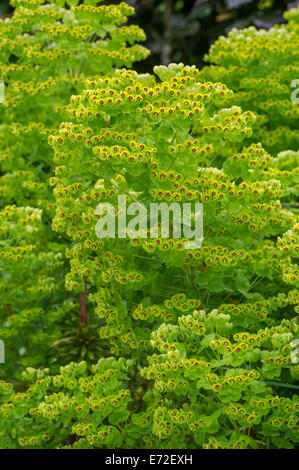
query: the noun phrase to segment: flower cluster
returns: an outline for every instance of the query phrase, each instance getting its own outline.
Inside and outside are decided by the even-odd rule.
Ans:
[[[71,103],[62,110],[66,119],[58,132],[48,138],[58,166],[51,181],[56,199],[56,215],[53,221],[54,230],[71,238],[76,243],[68,253],[71,269],[66,278],[66,288],[76,292],[84,287],[89,300],[89,309],[95,303],[94,313],[104,322],[99,332],[114,356],[134,358],[135,363],[143,365],[138,381],[146,383],[147,392],[143,396],[142,418],[132,413],[127,427],[135,426],[138,446],[178,447],[264,447],[270,439],[273,446],[284,447],[286,439],[291,447],[299,439],[295,420],[286,420],[286,408],[277,410],[277,403],[285,402],[290,406],[298,401],[292,393],[277,399],[270,380],[277,379],[277,386],[292,382],[298,372],[291,360],[291,341],[299,334],[294,314],[298,306],[298,271],[296,266],[297,216],[278,200],[286,192],[283,183],[266,175],[274,162],[287,163],[293,154],[274,158],[257,143],[243,145],[252,135],[256,115],[237,106],[224,107],[230,92],[222,84],[202,83],[197,68],[180,65],[154,68],[160,83],[152,76],[124,70],[97,80],[88,80],[82,94],[71,97]],[[124,238],[97,238],[96,225],[100,218],[96,205],[111,203],[117,212],[118,197],[124,194],[137,204],[176,202],[181,207],[187,201],[200,202],[204,205],[204,240],[201,248],[185,249],[186,238],[171,237],[171,223],[169,238],[161,232],[151,239],[151,232]],[[101,447],[107,441],[92,440],[92,446]],[[262,411],[258,403],[263,400],[268,404]],[[276,419],[284,423],[278,432]]]
[[[131,400],[131,393],[127,383],[132,366],[131,361],[119,360],[112,358],[103,358],[91,367],[84,361],[77,363],[72,362],[61,368],[58,375],[49,375],[49,369],[40,370],[29,367],[23,372],[23,379],[30,384],[26,391],[21,393],[15,393],[10,384],[0,381],[0,414],[1,418],[0,433],[0,445],[2,449],[19,447],[26,448],[50,447],[65,448],[67,443],[75,448],[80,442],[80,448],[96,446],[119,447],[126,437],[119,432],[120,423],[126,422],[129,415],[128,406]]]
[[[267,30],[259,30],[252,26],[242,30],[233,29],[226,38],[221,36],[211,47],[205,60],[214,65],[204,67],[200,76],[203,80],[221,81],[236,92],[228,102],[230,105],[234,103],[258,113],[254,135],[255,139],[261,140],[266,149],[273,153],[288,149],[297,150],[298,146],[298,105],[290,99],[293,91],[292,82],[298,80],[298,44],[299,38],[298,19],[298,7],[285,12],[285,17],[290,23]]]
[[[56,0],[49,5],[42,0],[12,0],[16,10],[11,19],[0,22],[0,71],[8,88],[0,125],[0,195],[4,202],[0,212],[0,290],[4,301],[0,306],[0,338],[5,340],[7,362],[0,381],[0,448],[90,448],[203,448],[292,448],[298,445],[298,358],[294,349],[298,335],[298,218],[294,199],[297,191],[296,108],[286,100],[288,74],[298,71],[290,62],[297,57],[298,34],[296,10],[287,14],[290,24],[259,32],[251,28],[220,39],[211,49],[210,60],[217,64],[201,71],[194,66],[175,64],[154,67],[154,74],[141,74],[123,67],[148,55],[146,49],[134,43],[144,39],[144,34],[137,26],[122,26],[133,10],[128,4],[100,5],[94,0]],[[155,226],[148,225],[151,206],[168,209],[168,227],[159,216]],[[105,213],[115,222],[112,233],[97,231]],[[190,227],[178,217],[185,209],[189,203]],[[121,208],[120,200],[135,204],[135,214]],[[202,230],[203,236],[194,247],[191,237]],[[146,209],[147,217],[132,218],[140,208]],[[124,229],[121,220],[131,215],[129,223]],[[277,126],[284,119],[285,127]]]
[[[0,307],[0,339],[5,338],[6,352],[8,363],[4,373],[9,377],[15,368],[31,365],[51,364],[54,369],[72,358],[84,357],[88,352],[91,359],[98,353],[96,325],[88,329],[80,329],[80,299],[66,296],[64,282],[68,261],[65,255],[67,240],[55,237],[51,229],[51,221],[55,211],[55,201],[48,180],[54,166],[51,149],[48,145],[48,136],[54,133],[60,122],[59,107],[67,104],[72,94],[81,90],[86,77],[99,77],[106,72],[112,73],[115,66],[130,66],[136,61],[147,57],[149,51],[136,43],[145,40],[145,33],[137,26],[124,26],[128,16],[134,15],[134,9],[123,2],[118,5],[99,6],[92,0],[83,2],[73,1],[12,0],[14,12],[11,18],[0,19],[0,78],[5,87],[5,100],[0,105],[0,255],[1,259],[0,289],[4,299]]]

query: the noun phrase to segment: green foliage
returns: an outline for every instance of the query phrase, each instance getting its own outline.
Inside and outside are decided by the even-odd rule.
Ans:
[[[51,179],[57,201],[53,229],[69,236],[76,243],[68,252],[71,270],[66,279],[67,289],[78,293],[85,286],[89,295],[89,313],[104,321],[99,336],[109,344],[111,355],[133,359],[141,381],[146,379],[141,412],[153,415],[152,428],[138,429],[134,447],[254,447],[293,445],[298,441],[295,415],[286,421],[285,401],[291,407],[299,403],[291,388],[299,369],[290,360],[290,342],[299,335],[294,313],[298,303],[298,272],[296,261],[298,254],[298,224],[295,214],[282,208],[279,198],[282,193],[281,183],[273,179],[264,180],[262,172],[271,171],[273,159],[258,143],[245,148],[242,141],[252,137],[255,115],[238,107],[222,108],[231,92],[223,84],[200,83],[196,67],[172,66],[155,68],[160,83],[153,76],[122,70],[98,80],[87,80],[85,92],[72,98],[64,113],[71,121],[62,124],[59,133],[50,137],[57,165],[55,177]],[[151,202],[176,202],[199,201],[204,203],[204,243],[201,249],[184,249],[184,239],[166,238],[97,239],[95,229],[99,216],[96,210],[98,202],[111,202],[116,208],[118,196],[123,195],[148,207]],[[270,381],[275,378],[284,393],[276,399]],[[267,405],[261,413],[258,403],[264,400]],[[139,419],[132,414],[132,423]]]
[[[56,238],[51,229],[51,223],[55,202],[48,180],[53,168],[52,152],[47,142],[48,136],[57,129],[61,119],[59,112],[61,106],[68,103],[71,95],[81,90],[86,76],[97,77],[107,72],[112,72],[115,66],[131,66],[133,62],[146,57],[150,51],[135,43],[145,39],[145,33],[137,26],[122,26],[128,15],[134,14],[134,9],[123,2],[118,5],[98,6],[91,0],[79,5],[77,1],[58,1],[50,3],[40,0],[13,0],[12,5],[15,9],[12,18],[0,19],[0,77],[5,85],[5,102],[0,104],[0,195],[1,199],[0,226],[0,290],[1,294],[0,313],[0,339],[5,340],[8,361],[4,371],[1,367],[1,376],[5,373],[9,376],[16,367],[63,364],[67,361],[86,355],[88,345],[90,359],[99,351],[94,341],[97,333],[92,329],[80,328],[79,297],[65,296],[64,281],[67,265],[65,254],[68,240]]]
[[[0,392],[5,401],[1,408],[1,423],[5,428],[5,434],[0,435],[1,448],[31,447],[36,448],[40,446],[47,448],[51,447],[66,448],[69,442],[73,447],[86,448],[97,446],[119,447],[124,439],[116,425],[127,420],[129,414],[127,407],[131,400],[130,391],[124,388],[131,366],[130,361],[110,359],[100,359],[97,364],[90,366],[84,361],[77,363],[71,363],[60,369],[59,375],[47,376],[47,369],[42,372],[29,366],[22,374],[23,378],[28,381],[37,380],[28,387],[25,393],[14,393],[11,388],[4,382],[0,383]]]
[[[41,86],[37,82],[21,84],[19,94],[8,91],[1,131],[5,137],[2,146],[4,176],[0,184],[6,206],[1,212],[1,266],[3,299],[1,334],[10,346],[25,343],[19,350],[15,347],[5,380],[0,381],[0,448],[254,448],[294,448],[298,443],[298,369],[291,346],[298,337],[298,218],[291,205],[296,189],[297,154],[285,139],[282,153],[273,156],[260,144],[261,127],[267,120],[235,102],[235,94],[220,80],[202,82],[202,71],[180,64],[155,67],[154,74],[142,74],[122,68],[97,74],[89,60],[64,88],[59,85],[48,101],[36,99],[36,117],[45,127],[27,123],[24,104],[31,106],[27,89],[43,94],[58,78]],[[152,238],[141,230],[126,238],[117,238],[121,231],[117,225],[116,238],[99,238],[95,231],[101,216],[96,206],[109,203],[117,209],[119,196],[148,208],[153,203],[176,203],[181,210],[186,202],[203,203],[204,245],[191,249],[186,238],[176,238],[174,220],[170,219],[170,237],[162,231]],[[19,18],[31,30],[31,18],[46,18],[46,23],[77,14],[83,28],[90,23],[100,37],[98,21],[104,11],[105,31],[116,21],[124,22],[120,9],[72,4],[62,15],[61,5],[34,10],[38,2],[28,1]],[[25,46],[41,69],[59,70],[60,62],[52,42],[47,60],[38,47]],[[79,65],[74,56],[89,53],[91,46],[79,37],[75,47],[62,46],[75,68]],[[7,28],[2,53],[8,61],[9,35],[14,29]],[[45,28],[45,33],[60,37],[61,25]],[[110,51],[113,45],[113,41],[96,45]],[[288,43],[285,61],[294,53]],[[72,27],[68,34],[83,34]],[[281,196],[289,203],[289,209],[281,203]],[[21,364],[16,376],[11,368]],[[52,199],[47,183],[54,187]],[[122,29],[114,33],[123,39]],[[61,68],[69,68],[63,58]]]
[[[291,95],[294,90],[291,85],[293,81],[298,79],[298,14],[299,8],[286,11],[285,18],[290,21],[287,25],[277,26],[268,30],[258,30],[253,26],[242,30],[232,29],[227,37],[221,36],[213,45],[205,59],[215,65],[204,67],[200,76],[203,81],[210,80],[215,81],[220,80],[235,92],[227,104],[237,104],[244,109],[249,109],[256,112],[260,115],[257,121],[260,125],[254,134],[254,138],[262,141],[265,148],[273,153],[289,149],[298,150],[298,105],[291,101]]]
[[[21,204],[25,198],[38,199],[37,204],[43,208],[41,199],[45,193],[46,187],[32,184],[32,177],[39,177],[38,183],[47,182],[48,176],[46,171],[52,164],[52,157],[47,144],[47,137],[60,120],[59,113],[59,106],[67,103],[71,95],[82,88],[82,80],[86,77],[112,72],[114,66],[131,66],[133,62],[147,56],[149,52],[144,47],[133,43],[146,39],[143,31],[136,26],[118,26],[126,21],[128,15],[132,15],[135,10],[123,2],[118,5],[102,6],[95,6],[95,2],[89,0],[77,6],[77,1],[70,2],[70,8],[64,8],[65,2],[60,1],[50,4],[41,0],[15,1],[11,3],[16,7],[13,18],[0,21],[1,52],[0,57],[0,75],[6,86],[6,97],[2,107],[1,148],[1,159],[2,171],[12,173],[11,177],[1,189],[1,196],[9,201],[17,199],[17,203]],[[19,170],[34,170],[34,174],[14,173]],[[15,185],[25,189],[16,193]]]

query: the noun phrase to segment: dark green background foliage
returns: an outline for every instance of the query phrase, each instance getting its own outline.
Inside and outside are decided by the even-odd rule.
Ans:
[[[204,56],[213,42],[222,34],[226,34],[232,27],[243,28],[252,24],[267,28],[282,21],[282,13],[290,3],[286,0],[269,0],[265,1],[253,0],[216,0],[212,1],[200,0],[167,0],[163,1],[157,0],[132,0],[136,9],[137,18],[132,19],[144,29],[148,38],[146,45],[152,53],[145,63],[150,65],[148,72],[157,62],[166,65],[172,62],[182,62],[186,64],[194,64],[200,67]],[[144,71],[144,64],[139,64],[137,69]],[[260,8],[266,5],[270,7]]]
[[[151,56],[144,62],[136,66],[137,70],[141,72],[151,72],[153,66],[159,63],[166,65],[171,62],[180,62],[202,66],[203,57],[208,51],[211,44],[222,34],[227,34],[232,27],[243,28],[253,24],[257,27],[269,28],[275,24],[283,22],[282,15],[283,11],[299,3],[286,0],[165,0],[128,0],[125,2],[136,8],[136,14],[131,20],[131,24],[137,24],[146,32],[147,38],[146,45],[152,52]],[[9,0],[0,0],[0,14],[8,14],[12,10],[9,6]],[[101,4],[119,3],[116,1],[106,1]]]

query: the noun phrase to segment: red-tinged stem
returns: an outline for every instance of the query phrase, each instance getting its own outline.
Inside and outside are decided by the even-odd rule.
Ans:
[[[85,278],[84,279],[84,284],[85,288],[84,292],[81,292],[80,295],[80,322],[85,324],[86,326],[87,324],[87,305],[86,301],[87,295],[87,290]]]
[[[12,316],[13,314],[13,312],[12,312],[10,304],[6,304],[7,309],[10,315]]]
[[[75,443],[73,442],[76,442],[77,438],[76,434],[71,434],[69,437],[69,443],[71,446]],[[75,423],[75,419],[71,419],[71,422],[74,423]]]

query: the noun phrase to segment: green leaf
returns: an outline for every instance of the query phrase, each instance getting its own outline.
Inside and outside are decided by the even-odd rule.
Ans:
[[[271,439],[272,443],[277,447],[280,449],[293,449],[294,447],[294,445],[288,440],[282,437],[273,436]]]
[[[116,425],[127,420],[130,414],[130,412],[129,411],[125,409],[126,410],[116,410],[111,413],[108,418],[109,422],[114,425]]]
[[[240,292],[245,295],[248,291],[250,287],[250,282],[247,276],[243,273],[239,272],[236,277],[235,280],[235,285],[237,289]]]

